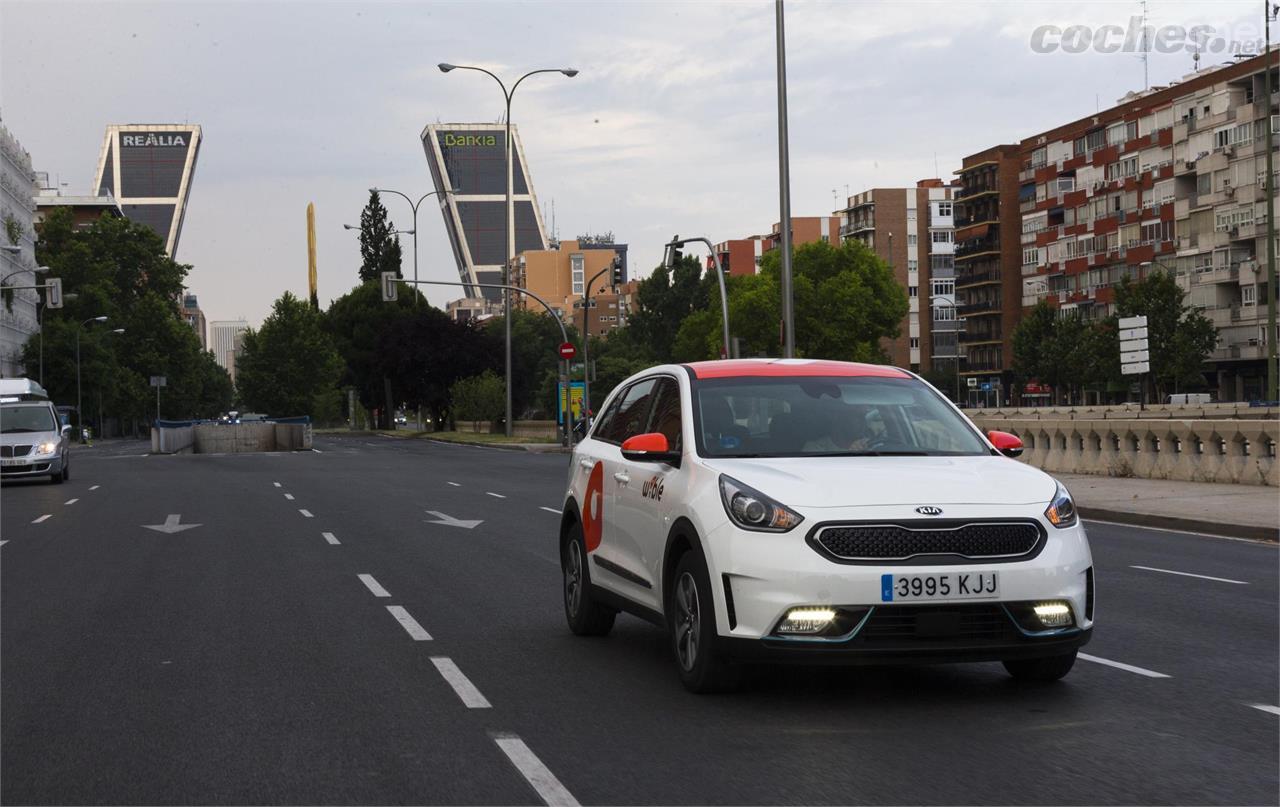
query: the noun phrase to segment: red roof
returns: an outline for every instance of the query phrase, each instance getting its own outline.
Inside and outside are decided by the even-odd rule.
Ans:
[[[737,377],[862,377],[910,378],[910,374],[894,366],[823,360],[791,359],[741,359],[697,362],[686,364],[698,379]]]

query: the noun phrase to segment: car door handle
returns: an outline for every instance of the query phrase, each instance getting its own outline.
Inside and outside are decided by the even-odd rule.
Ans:
[[[592,460],[586,459],[580,459],[579,463],[581,468],[589,471],[593,469],[595,464]]]
[[[629,475],[624,472],[618,472],[613,475],[615,480],[621,484],[625,485],[629,483],[630,479]]]

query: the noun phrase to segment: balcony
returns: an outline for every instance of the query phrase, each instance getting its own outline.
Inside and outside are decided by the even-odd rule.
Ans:
[[[988,236],[956,242],[955,254],[957,259],[969,257],[985,253],[998,253],[1000,249],[1000,238],[989,235]]]
[[[1242,343],[1216,348],[1210,355],[1210,360],[1215,361],[1240,360],[1262,360],[1267,358],[1266,345],[1254,342]]]
[[[998,190],[994,185],[984,186],[962,187],[954,198],[955,201],[964,201],[990,194],[998,194]]]
[[[982,301],[984,302],[973,303],[957,306],[956,310],[959,317],[967,317],[993,314],[997,315],[1001,313],[1000,309],[1000,305],[998,301]]]
[[[999,344],[1002,340],[1001,336],[993,332],[975,332],[961,331],[959,334],[959,339],[961,343],[967,346],[971,346],[981,344]]]
[[[955,278],[957,288],[992,283],[999,283],[1001,280],[1001,274],[999,270],[989,270],[984,272],[958,273]]]
[[[1240,271],[1238,266],[1215,266],[1206,268],[1198,269],[1190,275],[1190,280],[1193,285],[1228,283],[1234,283],[1239,280]]]

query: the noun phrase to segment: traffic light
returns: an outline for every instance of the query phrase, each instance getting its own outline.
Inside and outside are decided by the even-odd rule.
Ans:
[[[393,271],[381,272],[382,301],[387,302],[396,302],[398,297],[397,273]]]
[[[680,242],[678,236],[673,236],[673,240],[666,245],[666,252],[664,260],[664,264],[668,269],[672,268],[682,260],[682,253],[681,248],[684,242]]]
[[[62,278],[50,278],[45,285],[45,301],[46,307],[56,309],[63,308],[63,301]]]
[[[623,281],[623,264],[620,256],[615,256],[611,264],[612,274],[612,284],[615,288],[621,285]]]

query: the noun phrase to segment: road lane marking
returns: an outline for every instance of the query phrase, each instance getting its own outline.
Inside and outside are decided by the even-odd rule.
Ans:
[[[517,735],[494,735],[494,741],[549,807],[578,807],[579,803],[532,751]]]
[[[314,448],[310,449],[315,453],[323,453],[321,450]]]
[[[446,483],[450,485],[450,486],[461,487],[460,483],[450,481]]]
[[[491,704],[465,675],[450,657],[431,657],[432,662],[445,680],[452,688],[467,708],[475,709],[480,708],[491,708]]]
[[[1137,565],[1131,565],[1131,568],[1202,579],[1233,584],[1247,585],[1247,581],[1242,581],[1205,575],[1191,573]]]
[[[292,494],[286,493],[285,492],[284,496],[286,499],[291,501],[294,500],[294,496]]]
[[[332,545],[338,545],[339,543],[338,539],[330,532],[322,532],[322,537],[324,537],[327,542]]]
[[[1111,667],[1151,678],[1170,678],[1168,675],[1143,668],[1083,653],[1078,653],[1078,658],[1084,660]]]
[[[277,482],[273,482],[273,484],[276,488],[280,488],[282,487],[281,483]]]
[[[507,497],[503,495],[493,492],[486,492],[486,494],[492,497],[503,499]]]
[[[30,523],[37,524],[41,523],[50,518],[52,514],[44,514],[37,518]]]
[[[428,641],[433,640],[431,636],[402,606],[396,605],[388,605],[387,609],[415,641]]]
[[[389,592],[379,584],[371,574],[358,574],[359,578],[375,597],[383,598],[387,598],[391,596]]]
[[[93,485],[87,490],[92,491],[96,490],[100,488],[100,485]]]
[[[1272,541],[1223,535],[1180,529],[1164,528],[1120,522],[1109,521],[1089,518],[1081,519],[1086,522],[1133,529],[1190,535],[1266,546],[1275,547],[1276,543]]]
[[[8,540],[0,540],[0,546],[2,546],[6,543],[8,543]]]
[[[71,505],[79,501],[79,499],[77,498],[72,498],[64,503],[64,505]]]
[[[307,509],[299,509],[300,514],[307,518],[314,518],[313,514]]]
[[[1275,715],[1280,715],[1280,707],[1276,706],[1261,704],[1247,704],[1252,708]]]
[[[563,513],[561,510],[543,506],[539,509],[559,515]]]

